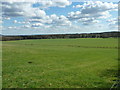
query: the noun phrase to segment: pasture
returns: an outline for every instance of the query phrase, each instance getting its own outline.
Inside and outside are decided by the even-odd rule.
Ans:
[[[2,66],[3,71],[2,74],[3,84],[3,88],[110,88],[116,79],[117,72],[118,66],[118,40],[115,38],[81,38],[79,39],[41,39],[29,40],[7,41],[3,41],[2,50]]]

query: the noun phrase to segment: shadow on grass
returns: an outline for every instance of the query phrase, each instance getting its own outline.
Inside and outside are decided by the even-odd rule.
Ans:
[[[105,81],[107,86],[111,88],[114,83],[117,83],[118,79],[118,68],[117,67],[113,67],[113,69],[107,69],[101,73],[100,77],[103,78],[107,78],[107,81]]]
[[[118,75],[118,70],[116,69],[108,69],[102,73],[102,76],[105,77],[117,77]]]

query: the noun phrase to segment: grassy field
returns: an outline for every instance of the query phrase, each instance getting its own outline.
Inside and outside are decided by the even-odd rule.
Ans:
[[[105,39],[99,38],[84,38],[80,39],[51,39],[35,40],[31,40],[9,41],[3,41],[3,62],[3,88],[56,88],[110,88],[114,82],[116,78],[117,71],[118,65],[118,48],[117,50],[118,44],[118,40],[114,38],[109,38]]]

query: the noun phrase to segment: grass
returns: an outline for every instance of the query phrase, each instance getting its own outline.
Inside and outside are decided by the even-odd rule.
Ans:
[[[118,54],[117,50],[118,44],[118,40],[114,38],[109,38],[105,39],[99,38],[83,38],[81,39],[51,39],[35,40],[31,40],[9,41],[3,41],[3,58],[2,62],[3,64],[3,88],[110,88],[114,82],[115,78],[117,77],[113,77],[117,74],[118,62]]]

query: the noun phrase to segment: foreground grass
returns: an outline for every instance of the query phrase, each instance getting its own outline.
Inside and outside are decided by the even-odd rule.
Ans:
[[[35,40],[31,40],[11,41],[7,41],[3,42],[3,88],[19,88],[17,87],[24,88],[76,88],[106,88],[110,88],[114,82],[113,80],[117,78],[113,76],[117,75],[117,64],[118,60],[117,45],[117,39],[111,38],[105,39],[101,39],[97,38],[99,39],[55,39]]]

